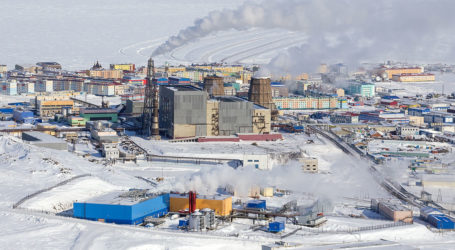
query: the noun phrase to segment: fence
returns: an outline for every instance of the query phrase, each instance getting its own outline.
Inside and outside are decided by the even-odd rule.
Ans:
[[[12,205],[13,209],[15,209],[17,208],[26,201],[40,194],[51,190],[57,187],[62,186],[76,179],[91,176],[91,174],[85,174],[81,175],[75,176],[71,178],[61,182],[55,185],[38,191],[34,193],[28,195],[23,198],[14,204]]]

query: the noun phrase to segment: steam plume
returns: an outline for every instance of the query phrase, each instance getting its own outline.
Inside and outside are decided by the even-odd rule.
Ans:
[[[271,67],[291,72],[302,72],[302,69],[314,69],[320,62],[329,60],[340,61],[350,64],[355,64],[362,60],[371,59],[393,59],[410,60],[435,59],[442,61],[453,57],[455,53],[453,46],[455,39],[452,25],[455,21],[455,16],[452,12],[455,7],[455,2],[448,0],[382,0],[376,1],[354,0],[269,0],[261,2],[247,2],[235,10],[228,10],[211,12],[208,16],[197,20],[193,26],[184,29],[157,48],[153,53],[154,56],[169,52],[178,47],[215,32],[230,29],[246,29],[255,27],[266,28],[280,28],[297,31],[301,31],[308,36],[308,41],[302,46],[293,48],[273,59],[271,63]]]

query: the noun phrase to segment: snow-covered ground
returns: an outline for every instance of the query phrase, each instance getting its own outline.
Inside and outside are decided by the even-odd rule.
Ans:
[[[295,192],[289,196],[265,198],[270,207],[278,207],[295,198],[300,204],[311,203],[318,199],[328,199],[334,202],[335,210],[328,213],[328,222],[318,229],[304,229],[291,236],[287,237],[286,241],[299,243],[304,248],[312,248],[320,245],[370,241],[385,239],[419,247],[448,249],[455,235],[448,233],[443,237],[428,230],[425,226],[418,224],[386,229],[380,229],[355,233],[347,233],[342,231],[365,227],[392,223],[378,216],[374,218],[352,218],[347,215],[362,216],[366,211],[361,207],[367,207],[371,197],[389,197],[386,193],[375,183],[363,165],[355,162],[326,141],[315,139],[315,144],[304,144],[308,138],[304,135],[298,135],[293,138],[286,136],[286,141],[274,142],[261,142],[256,146],[249,143],[227,143],[222,146],[211,143],[188,143],[151,142],[136,140],[156,153],[163,150],[169,154],[176,155],[193,152],[200,154],[213,153],[222,155],[223,149],[231,153],[241,153],[245,151],[264,152],[274,149],[285,152],[300,147],[309,154],[320,158],[321,166],[326,168],[327,173],[314,175],[304,174],[291,165],[286,168],[277,166],[271,171],[266,171],[233,169],[225,165],[214,166],[160,163],[119,164],[108,166],[91,163],[85,159],[69,152],[39,148],[25,144],[21,140],[6,136],[0,136],[0,219],[5,228],[0,233],[0,243],[8,249],[51,248],[68,249],[222,249],[260,249],[261,245],[280,240],[280,236],[255,230],[250,220],[236,220],[231,224],[221,224],[219,230],[203,233],[192,233],[182,232],[176,229],[177,221],[167,220],[165,224],[153,229],[130,226],[106,224],[53,215],[71,208],[71,203],[76,200],[83,201],[113,191],[135,188],[149,188],[154,190],[148,183],[135,177],[140,176],[150,179],[165,176],[165,181],[156,190],[168,190],[178,188],[178,183],[189,182],[196,179],[216,181],[240,179],[248,180],[259,179],[267,184],[274,185],[278,184]],[[75,176],[88,173],[92,174],[38,195],[22,204],[19,209],[11,209],[12,205],[25,196]],[[298,227],[288,224],[285,235]],[[50,214],[42,213],[47,210]]]

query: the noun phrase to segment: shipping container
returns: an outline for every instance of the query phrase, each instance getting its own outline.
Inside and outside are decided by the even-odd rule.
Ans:
[[[453,221],[445,215],[435,215],[431,214],[426,218],[428,218],[427,221],[435,227],[439,229],[455,229],[455,225]]]
[[[271,232],[275,233],[283,231],[285,229],[285,225],[284,222],[280,222],[277,221],[269,223],[269,229],[268,227],[269,232]]]
[[[265,211],[266,207],[266,200],[251,200],[250,202],[249,200],[246,206],[247,209],[264,209]]]

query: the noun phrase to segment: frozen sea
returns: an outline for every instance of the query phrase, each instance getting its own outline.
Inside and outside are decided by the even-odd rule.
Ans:
[[[171,35],[176,34],[179,30],[192,25],[195,19],[203,17],[211,11],[216,10],[235,8],[245,0],[194,0],[190,1],[180,0],[167,1],[163,0],[146,1],[142,0],[79,0],[75,1],[67,0],[43,0],[39,1],[29,0],[20,1],[14,0],[2,0],[0,11],[0,64],[7,64],[10,68],[19,63],[35,63],[39,61],[56,61],[62,64],[64,68],[73,69],[87,68],[92,65],[94,61],[99,60],[105,67],[110,63],[123,63],[130,62],[138,64],[145,64],[154,47]]]

